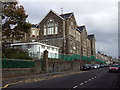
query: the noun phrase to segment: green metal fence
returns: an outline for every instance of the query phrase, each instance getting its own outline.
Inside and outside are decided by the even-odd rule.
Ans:
[[[107,63],[102,60],[96,59],[95,58],[95,62],[99,62],[100,63],[105,64]]]
[[[58,58],[57,56],[56,60],[59,60],[69,61],[78,60],[84,60],[91,61],[93,59],[90,57],[84,56],[76,54],[69,55],[63,54],[58,54]],[[55,58],[54,59],[52,58],[50,59],[55,60]]]
[[[80,60],[81,56],[76,54],[70,55],[59,54],[59,59],[66,61],[67,61]]]
[[[53,60],[60,60],[69,61],[78,60],[89,61],[93,61],[101,63],[107,63],[102,60],[96,59],[95,56],[93,56],[89,57],[76,54],[69,55],[63,54],[58,54],[58,57],[56,59],[54,58],[55,59],[51,58]],[[51,54],[52,56],[52,53]]]
[[[2,68],[31,68],[35,67],[35,61],[27,60],[9,60],[3,59],[2,62]]]
[[[91,60],[93,59],[91,57],[83,56],[82,55],[82,60],[92,61]]]

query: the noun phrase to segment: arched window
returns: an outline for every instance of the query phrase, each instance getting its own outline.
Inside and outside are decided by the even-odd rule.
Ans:
[[[56,22],[52,19],[49,19],[46,26],[44,24],[44,35],[47,35],[58,34],[58,23],[54,23]]]

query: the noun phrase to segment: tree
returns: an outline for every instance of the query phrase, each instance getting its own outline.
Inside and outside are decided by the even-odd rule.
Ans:
[[[22,39],[26,32],[27,34],[28,32],[28,31],[31,26],[31,24],[27,22],[26,23],[26,19],[28,16],[25,12],[24,7],[20,5],[19,6],[17,2],[4,2],[3,5],[3,10],[2,21],[3,21],[2,25],[2,29],[3,37],[7,37],[5,38],[10,42],[11,39],[13,43],[13,40],[18,40]]]

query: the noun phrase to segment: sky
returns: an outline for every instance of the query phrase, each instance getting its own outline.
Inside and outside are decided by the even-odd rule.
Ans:
[[[63,8],[63,13],[66,13],[73,12],[75,16],[76,21],[79,26],[84,25],[86,26],[88,36],[90,34],[95,34],[96,40],[96,52],[99,51],[104,54],[106,54],[109,56],[118,57],[118,1],[120,0],[28,0],[18,0],[19,4],[23,6],[26,11],[26,12],[29,16],[27,20],[28,21],[33,24],[38,24],[50,10],[51,9],[55,11],[56,13],[61,14],[61,8]]]

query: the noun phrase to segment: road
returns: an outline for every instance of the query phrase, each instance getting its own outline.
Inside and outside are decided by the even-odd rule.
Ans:
[[[21,83],[9,86],[8,88],[120,88],[120,73],[110,73],[108,72],[108,68],[101,68],[99,69],[91,70],[87,72],[80,73],[69,75],[62,77],[53,78],[48,80],[38,81],[39,82],[25,83]]]

